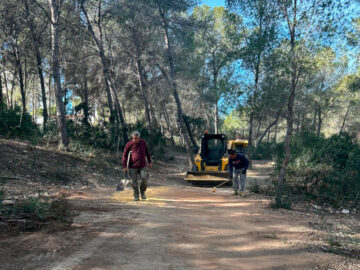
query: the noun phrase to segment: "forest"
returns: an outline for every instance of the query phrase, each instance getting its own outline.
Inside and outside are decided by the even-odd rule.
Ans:
[[[360,0],[0,0],[0,268],[38,270],[91,269],[159,270],[266,269],[359,270],[360,247]],[[236,159],[242,168],[234,166]]]
[[[290,178],[304,186],[318,185],[323,196],[336,202],[347,200],[357,204],[360,196],[360,145],[360,70],[359,66],[360,10],[359,1],[299,0],[227,0],[225,6],[211,7],[198,1],[182,0],[7,0],[0,3],[0,133],[2,137],[26,139],[36,143],[56,143],[61,150],[75,143],[120,152],[128,140],[131,131],[138,129],[160,158],[168,144],[186,149],[190,167],[198,149],[200,136],[206,130],[215,133],[224,133],[230,138],[245,138],[249,140],[248,159],[274,159],[277,167],[276,200],[281,205],[284,183]]]

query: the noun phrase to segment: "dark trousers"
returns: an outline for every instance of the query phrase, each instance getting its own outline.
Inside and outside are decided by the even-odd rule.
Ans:
[[[139,169],[129,169],[129,173],[132,183],[133,190],[134,192],[134,196],[139,196],[139,180],[141,180],[140,187],[140,192],[144,194],[147,188],[148,180],[148,172],[147,168],[141,168]]]

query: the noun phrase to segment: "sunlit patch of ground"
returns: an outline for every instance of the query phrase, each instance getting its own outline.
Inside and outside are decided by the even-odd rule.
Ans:
[[[148,204],[165,205],[167,200],[163,195],[164,194],[170,189],[167,187],[151,187],[151,189],[150,189],[146,192],[147,200],[142,200],[138,202],[134,202],[133,192],[131,188],[129,188],[123,191],[114,193],[111,198],[116,201],[119,202],[130,204]]]

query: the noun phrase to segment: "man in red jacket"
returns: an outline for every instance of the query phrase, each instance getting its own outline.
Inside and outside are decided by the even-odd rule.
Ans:
[[[132,181],[132,185],[134,193],[134,201],[139,201],[139,192],[138,179],[141,179],[140,190],[142,200],[146,200],[145,192],[147,188],[148,172],[147,168],[146,159],[147,158],[149,168],[152,168],[152,162],[150,154],[145,140],[141,139],[139,131],[133,131],[132,134],[132,140],[127,143],[124,150],[123,154],[122,163],[125,174],[127,171],[129,174]],[[127,162],[129,153],[130,153],[129,172],[127,166]]]

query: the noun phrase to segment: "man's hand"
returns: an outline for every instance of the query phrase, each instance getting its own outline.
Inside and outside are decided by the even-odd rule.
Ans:
[[[128,168],[124,168],[123,170],[126,174],[128,172]]]
[[[152,163],[149,163],[148,166],[151,170],[152,167]]]

